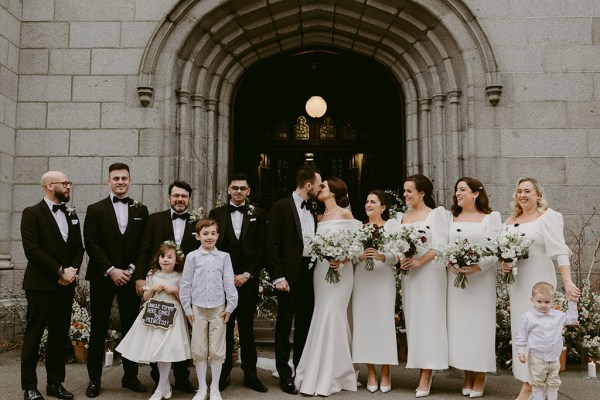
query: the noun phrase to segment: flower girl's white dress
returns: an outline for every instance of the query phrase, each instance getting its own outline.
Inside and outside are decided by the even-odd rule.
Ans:
[[[131,328],[116,349],[124,357],[134,362],[147,363],[160,361],[165,362],[174,362],[186,360],[191,358],[189,332],[186,318],[180,303],[174,295],[163,292],[155,293],[154,299],[175,304],[177,309],[173,326],[167,329],[144,325],[142,321],[144,310],[143,308]],[[157,282],[167,285],[179,286],[180,274],[176,272],[165,273],[160,270],[155,273],[146,277],[146,285],[151,286]]]

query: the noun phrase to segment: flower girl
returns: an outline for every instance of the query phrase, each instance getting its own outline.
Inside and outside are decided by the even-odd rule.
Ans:
[[[169,383],[170,363],[189,359],[191,355],[187,322],[179,301],[179,282],[183,268],[184,255],[174,241],[165,241],[160,247],[152,261],[151,268],[147,275],[143,298],[146,303],[132,327],[116,349],[126,358],[135,362],[144,363],[156,362],[160,376],[157,388],[149,400],[171,399],[172,391]]]

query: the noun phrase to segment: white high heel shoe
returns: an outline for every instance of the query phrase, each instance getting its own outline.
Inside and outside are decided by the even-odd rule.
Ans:
[[[430,393],[430,388],[431,390],[432,383],[434,376],[433,370],[429,381],[429,385],[427,390],[421,390],[417,388],[415,391],[416,391],[416,398],[424,397],[428,397]]]
[[[471,388],[462,388],[462,395],[465,396],[469,396],[472,390]]]
[[[377,385],[372,385],[374,386],[368,385],[366,387],[368,391],[372,393],[376,392],[379,388],[379,386]]]
[[[484,382],[481,391],[479,391],[471,390],[469,397],[472,398],[474,398],[483,397],[485,385],[486,383],[486,378],[484,378]]]

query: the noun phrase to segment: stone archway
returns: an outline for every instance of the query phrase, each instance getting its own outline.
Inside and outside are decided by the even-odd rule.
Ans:
[[[226,186],[229,157],[230,113],[236,82],[248,68],[274,55],[309,46],[326,46],[370,57],[390,71],[402,88],[406,111],[407,169],[409,173],[421,172],[433,178],[440,199],[444,197],[444,191],[456,178],[473,170],[475,132],[474,115],[483,108],[497,103],[502,89],[493,52],[485,34],[469,9],[461,0],[442,0],[412,1],[382,0],[366,3],[360,0],[297,2],[266,0],[181,0],[158,27],[145,51],[140,68],[138,93],[143,106],[162,106],[165,130],[176,134],[165,134],[164,183],[176,178],[189,180],[196,187],[208,188],[201,195],[201,203],[210,206],[215,199],[217,189]]]

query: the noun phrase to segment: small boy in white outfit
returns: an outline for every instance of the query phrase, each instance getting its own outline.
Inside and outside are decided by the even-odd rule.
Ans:
[[[196,225],[196,237],[201,243],[201,247],[187,255],[182,276],[180,282],[180,301],[189,321],[192,326],[191,347],[191,354],[197,371],[199,390],[192,400],[205,400],[208,392],[206,377],[209,358],[213,377],[210,388],[210,400],[221,400],[218,383],[226,352],[226,344],[225,339],[227,322],[231,313],[237,306],[238,296],[234,281],[234,276],[232,264],[229,254],[216,249],[215,244],[219,236],[217,222],[211,219],[201,219]]]
[[[515,340],[518,356],[521,363],[526,363],[526,347],[528,351],[527,359],[529,374],[529,382],[533,390],[532,400],[544,400],[544,388],[548,400],[556,400],[561,382],[559,375],[560,364],[559,360],[563,345],[562,331],[564,326],[573,324],[578,320],[577,303],[569,300],[567,313],[554,309],[555,288],[547,282],[538,282],[533,286],[531,301],[534,308],[521,316]]]

